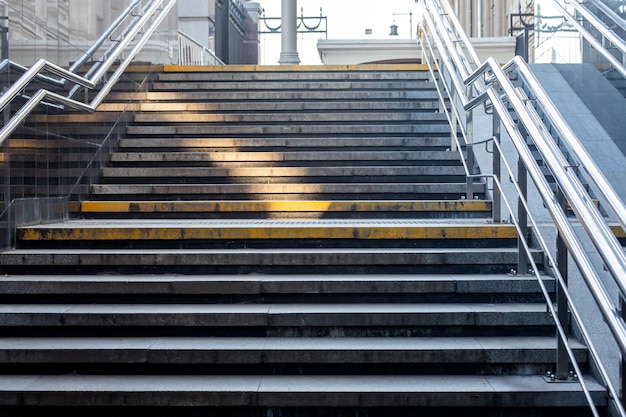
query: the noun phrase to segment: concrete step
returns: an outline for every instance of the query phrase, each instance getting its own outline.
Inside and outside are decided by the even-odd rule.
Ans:
[[[355,300],[366,295],[415,295],[426,294],[433,302],[437,294],[465,296],[477,294],[501,294],[511,297],[516,294],[539,294],[540,290],[535,276],[502,274],[419,274],[397,275],[364,274],[342,275],[311,275],[307,274],[289,275],[222,275],[182,276],[163,273],[158,275],[131,275],[125,276],[100,274],[95,276],[83,275],[66,276],[48,275],[6,275],[0,282],[0,293],[10,296],[9,301],[24,295],[57,297],[63,295],[76,296],[102,295],[103,297],[123,294],[180,296],[209,295],[241,295],[248,296],[289,295],[291,301],[297,300],[297,295],[323,296],[328,295],[349,295]],[[553,292],[555,288],[554,280],[546,276],[543,281],[548,291]]]
[[[101,112],[114,112],[126,110],[146,112],[158,112],[162,111],[169,112],[212,112],[235,113],[259,111],[272,112],[290,112],[297,111],[308,112],[323,111],[348,112],[365,111],[398,112],[435,111],[439,110],[439,103],[432,101],[403,100],[393,101],[388,100],[384,101],[378,100],[373,102],[353,100],[338,100],[330,102],[316,101],[262,101],[241,102],[229,101],[219,102],[215,101],[205,102],[168,101],[164,102],[156,101],[148,101],[129,103],[115,103],[107,102],[100,105],[97,110]]]
[[[144,138],[131,137],[119,140],[119,147],[124,150],[131,149],[168,149],[173,151],[178,150],[226,150],[243,152],[248,151],[265,149],[269,151],[280,149],[300,150],[305,149],[335,149],[381,151],[382,149],[443,151],[450,147],[451,141],[450,137],[385,137],[381,138],[367,137],[350,137],[338,138],[316,137],[301,138],[297,137],[287,138],[272,137],[238,138],[164,138],[157,137]]]
[[[356,374],[360,366],[367,365],[371,367],[386,365],[393,368],[399,362],[414,369],[433,370],[455,369],[474,367],[479,364],[486,374],[494,375],[503,366],[519,370],[520,374],[527,375],[539,368],[541,373],[554,365],[556,358],[555,341],[553,337],[447,337],[422,338],[340,337],[141,337],[116,338],[106,337],[10,337],[0,339],[0,363],[13,369],[36,364],[59,364],[73,366],[88,364],[92,366],[105,364],[124,365],[127,369],[139,365],[156,367],[162,365],[177,366],[180,372],[185,364],[208,369],[236,365],[247,365],[250,373],[256,367],[299,365],[303,367],[331,365],[337,368],[348,367]],[[580,342],[571,341],[570,345],[579,361],[587,362],[586,348]]]
[[[271,91],[226,91],[222,92],[206,91],[171,92],[167,91],[158,92],[154,91],[134,93],[113,93],[107,98],[107,102],[148,101],[199,102],[263,101],[310,101],[315,100],[324,102],[335,101],[353,101],[357,100],[366,101],[388,101],[407,100],[421,102],[438,102],[438,96],[435,90],[418,91],[420,90],[400,91],[385,90],[377,91],[352,91],[348,90],[342,91],[317,91],[313,90],[285,91],[279,89]]]
[[[371,304],[304,304],[293,304],[75,304],[0,304],[0,322],[4,328],[19,327],[70,327],[90,328],[93,333],[97,327],[203,327],[207,329],[214,327],[253,327],[274,329],[279,333],[283,332],[282,328],[292,328],[299,332],[304,328],[336,328],[341,327],[374,328],[449,327],[454,326],[501,327],[507,331],[509,326],[532,327],[553,326],[554,322],[544,304],[517,303],[495,304],[453,304],[449,303],[409,304],[398,303],[388,304],[375,303]]]
[[[376,108],[372,110],[365,109],[356,111],[344,108],[340,111],[331,111],[327,108],[294,112],[298,110],[292,107],[290,111],[276,111],[271,109],[276,105],[267,106],[261,103],[250,107],[251,113],[244,113],[241,108],[236,112],[219,113],[214,110],[202,111],[209,105],[195,106],[186,103],[182,110],[178,110],[168,105],[163,107],[168,107],[160,111],[153,110],[135,115],[134,120],[138,123],[176,123],[186,122],[205,123],[209,122],[220,123],[259,123],[271,121],[275,123],[300,122],[343,122],[347,121],[394,122],[421,122],[430,121],[443,123],[444,115],[435,111],[439,108],[430,106],[428,111],[423,111],[425,106],[417,106],[418,111],[413,110],[415,106],[408,106],[400,111],[393,111],[389,109],[382,111]],[[98,111],[90,114],[63,114],[34,116],[34,121],[38,123],[114,123],[120,118],[118,113],[110,111]],[[189,110],[194,107],[198,110]]]
[[[108,112],[101,112],[87,113],[79,112],[81,113],[59,114],[48,114],[50,115],[43,114],[30,116],[35,123],[82,123],[107,124],[113,124],[119,122],[130,122],[133,118],[133,114],[119,114]]]
[[[253,80],[274,79],[329,78],[341,79],[378,78],[403,78],[428,77],[428,66],[420,64],[360,64],[356,65],[238,65],[216,66],[195,66],[165,65],[160,72],[160,77],[177,77],[185,75],[204,77],[215,77],[215,79],[238,79]]]
[[[207,249],[48,249],[24,249],[5,252],[0,257],[0,272],[11,275],[37,273],[62,273],[72,275],[113,272],[118,273],[184,273],[206,275],[262,273],[299,274],[304,273],[308,274],[345,273],[349,274],[428,273],[442,274],[457,273],[479,274],[486,273],[506,273],[517,266],[517,248],[491,248],[348,248],[264,249],[235,248]],[[541,267],[543,263],[542,253],[534,253],[535,262]]]
[[[316,199],[331,200],[340,200],[361,199],[366,200],[399,199],[413,200],[426,199],[441,200],[439,199],[457,200],[463,198],[466,192],[466,183],[424,183],[418,184],[396,183],[338,183],[292,184],[286,184],[96,184],[91,187],[91,196],[96,199],[160,200],[170,197],[179,200],[308,200]],[[485,194],[485,184],[473,184],[474,194],[479,198]]]
[[[477,240],[508,239],[517,239],[517,232],[514,226],[509,224],[490,224],[482,220],[477,221],[463,220],[452,221],[406,220],[204,220],[126,220],[120,219],[112,220],[101,219],[97,220],[75,220],[59,223],[18,227],[17,238],[20,246],[24,247],[31,243],[55,242],[56,248],[64,242],[112,242],[117,248],[125,241],[131,241],[135,244],[142,241],[175,241],[177,245],[184,246],[184,241],[273,241],[276,246],[281,245],[279,241],[323,241],[327,240],[342,241],[435,241],[472,241],[473,246]]]
[[[426,67],[407,68],[403,71],[376,69],[345,71],[347,70],[323,71],[309,67],[302,71],[285,71],[274,67],[275,70],[257,71],[223,71],[219,72],[211,71],[178,72],[174,69],[170,72],[163,72],[158,74],[158,81],[165,82],[196,82],[200,81],[223,82],[285,82],[322,81],[326,82],[365,81],[420,81],[427,82],[430,77]]]
[[[248,184],[261,183],[265,184],[272,183],[347,183],[406,182],[425,183],[432,182],[465,182],[465,169],[461,166],[407,166],[385,167],[381,166],[367,167],[363,166],[351,167],[330,166],[332,167],[242,167],[238,168],[200,167],[146,167],[142,168],[112,167],[102,169],[102,183],[122,183],[131,181],[135,183],[213,183],[244,183]]]
[[[82,201],[80,212],[83,217],[102,216],[131,216],[136,219],[140,214],[154,218],[162,217],[229,218],[300,218],[323,218],[344,217],[357,218],[361,217],[382,218],[422,217],[485,218],[491,214],[491,202],[482,200],[428,201],[421,201],[131,201]],[[128,171],[128,177],[134,177],[133,171]]]
[[[364,136],[391,136],[396,137],[400,135],[412,136],[416,135],[429,136],[450,136],[450,127],[446,124],[403,124],[399,125],[361,124],[344,123],[340,124],[320,124],[296,125],[264,124],[239,126],[235,124],[229,125],[184,124],[179,126],[171,125],[162,126],[156,125],[132,125],[127,128],[127,134],[139,136],[151,136],[162,137],[166,135],[198,136],[207,137],[215,136],[226,137],[256,137],[264,135],[283,136],[292,137],[296,135],[305,138],[309,136],[347,137]]]
[[[75,406],[98,406],[106,408],[117,406],[199,407],[231,407],[225,415],[230,415],[245,407],[273,409],[285,407],[293,412],[293,407],[314,407],[318,412],[326,407],[346,411],[343,407],[372,407],[384,410],[384,415],[405,407],[433,407],[437,409],[451,407],[464,415],[475,415],[476,410],[498,404],[497,412],[529,406],[554,408],[561,407],[586,407],[586,401],[578,383],[550,383],[540,376],[443,376],[439,375],[407,376],[260,376],[236,376],[118,375],[91,376],[87,375],[9,375],[0,377],[0,401],[4,406],[37,407],[71,404]],[[601,406],[606,404],[605,389],[596,382],[589,381],[594,400]]]
[[[417,164],[421,161],[423,165],[434,165],[450,163],[460,164],[458,153],[446,151],[354,151],[338,152],[321,149],[317,151],[286,151],[266,152],[261,150],[254,152],[178,152],[149,151],[137,152],[116,152],[111,155],[111,163],[127,163],[131,162],[136,164],[157,162],[161,164],[172,163],[202,162],[206,164],[213,162],[293,162],[291,163],[313,161],[326,167],[329,161],[341,161],[341,166],[345,166],[350,162],[383,162],[392,165],[406,164],[410,163]]]
[[[258,303],[279,303],[287,300],[291,303],[450,303],[454,302],[467,303],[537,303],[546,302],[535,277],[504,274],[392,275],[365,274],[341,275],[286,275],[234,276],[220,275],[182,276],[163,273],[157,276],[135,275],[118,276],[101,274],[93,277],[81,275],[72,276],[34,275],[6,276],[0,283],[0,303],[20,304],[47,303],[73,303],[78,295],[82,303],[100,304],[105,303],[133,304],[152,303],[174,304],[187,303],[195,304]],[[554,293],[554,280],[545,276],[543,282],[548,292]]]
[[[379,112],[338,112],[320,111],[316,112],[247,113],[227,114],[179,112],[153,112],[136,114],[134,119],[135,123],[169,124],[194,123],[228,124],[232,123],[243,124],[310,124],[347,123],[354,124],[358,123],[371,124],[385,123],[396,124],[409,123],[414,124],[427,123],[448,125],[444,113],[428,112],[404,112],[400,113],[392,112],[383,113]],[[71,116],[49,116],[49,122],[72,121]]]
[[[290,79],[273,81],[269,80],[257,81],[233,81],[197,80],[182,79],[174,81],[157,81],[152,84],[151,91],[185,91],[189,90],[200,91],[247,91],[266,90],[270,91],[285,90],[297,91],[308,90],[328,91],[357,90],[373,91],[380,90],[391,90],[395,91],[428,89],[429,90],[436,90],[435,84],[422,80],[412,80],[408,79],[396,80],[314,80]]]

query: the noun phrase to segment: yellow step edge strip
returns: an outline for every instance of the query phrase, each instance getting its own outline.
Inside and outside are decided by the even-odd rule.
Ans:
[[[610,227],[614,234],[617,238],[626,238],[626,231],[619,225],[611,225]]]
[[[237,65],[215,66],[196,66],[166,65],[162,68],[164,72],[264,72],[292,72],[305,71],[309,72],[316,71],[324,72],[341,71],[423,71],[428,70],[427,64],[357,64],[355,65]]]
[[[187,201],[165,202],[125,202],[87,201],[82,203],[81,208],[82,213],[174,213],[178,212],[195,213],[209,212],[211,213],[250,212],[349,212],[353,211],[360,212],[393,211],[397,212],[430,211],[458,212],[463,211],[491,211],[491,203],[485,201],[459,200],[457,201],[413,201],[409,202],[399,201],[262,201]]]
[[[392,240],[399,239],[505,239],[518,237],[515,228],[510,225],[461,225],[453,226],[431,225],[410,226],[406,225],[387,227],[376,226],[370,227],[365,226],[279,227],[260,227],[254,225],[247,227],[230,227],[221,225],[217,227],[133,227],[111,228],[104,227],[70,228],[26,228],[18,230],[18,239],[22,241],[109,241],[132,240],[227,240],[250,239],[260,240],[279,239],[360,239],[369,240],[388,239]]]

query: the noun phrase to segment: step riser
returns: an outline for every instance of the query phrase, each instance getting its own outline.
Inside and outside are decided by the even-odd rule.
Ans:
[[[299,126],[262,124],[257,125],[231,126],[208,126],[204,125],[158,126],[143,125],[139,126],[129,126],[126,134],[140,136],[164,137],[162,135],[182,135],[210,137],[214,136],[227,137],[257,137],[261,135],[286,136],[292,137],[296,135],[307,136],[348,137],[361,136],[394,136],[403,135],[412,136],[416,135],[429,136],[450,136],[448,124],[433,125],[429,124],[384,125],[374,124],[369,125],[365,124],[347,125],[343,124],[331,125],[316,125],[312,124]],[[80,133],[78,128],[67,128],[68,133]]]
[[[230,380],[237,377],[197,377],[190,385],[202,387],[193,391],[156,391],[144,392],[114,390],[115,381],[105,377],[107,382],[97,384],[106,387],[102,392],[89,392],[76,395],[77,389],[70,392],[51,393],[43,388],[39,390],[35,387],[26,392],[4,396],[3,401],[6,405],[33,406],[56,406],[69,404],[73,406],[126,407],[132,406],[181,407],[237,407],[234,409],[217,411],[229,415],[242,407],[254,407],[256,415],[268,407],[280,413],[287,407],[314,407],[319,414],[321,407],[373,407],[386,413],[392,412],[399,407],[411,407],[415,413],[417,407],[432,407],[433,403],[472,408],[470,414],[467,409],[460,412],[466,415],[475,415],[477,410],[499,404],[499,412],[507,411],[509,407],[523,407],[530,403],[540,407],[586,407],[584,396],[568,389],[556,400],[554,391],[542,392],[538,386],[535,391],[526,391],[509,395],[488,390],[450,393],[439,388],[436,392],[420,390],[422,383],[415,389],[406,389],[407,384],[418,382],[414,377],[393,384],[394,393],[386,389],[375,391],[371,385],[376,383],[374,379],[364,386],[355,386],[354,392],[325,392],[322,386],[329,382],[318,382],[312,391],[306,387],[308,381],[298,384],[290,391],[275,392],[276,388],[268,377],[259,377],[255,382],[236,392],[222,391],[224,385],[236,385]],[[50,386],[63,384],[53,376],[42,382]],[[82,388],[85,381],[78,376],[77,386]],[[160,379],[153,378],[157,387],[162,386]],[[351,383],[349,378],[342,381],[342,385]],[[600,392],[594,396],[602,403]],[[335,416],[346,415],[335,410]],[[296,413],[308,411],[296,409]],[[437,387],[444,386],[442,381]],[[566,411],[571,414],[571,408]],[[363,415],[358,413],[348,415]]]
[[[100,294],[64,293],[60,295],[6,295],[0,296],[0,302],[6,304],[73,303],[78,295],[83,303],[150,304],[190,304],[283,303],[287,302],[295,304],[319,303],[340,303],[344,304],[359,303],[385,303],[389,304],[408,303],[487,303],[491,304],[500,303],[540,303],[545,301],[544,296],[538,292],[514,294],[431,294],[382,295],[344,294],[323,294],[307,295],[299,294],[293,295],[289,294],[237,295],[208,295],[152,294],[108,293],[104,291]]]
[[[387,255],[374,250],[367,253],[350,253],[346,248],[321,253],[291,252],[282,253],[237,251],[229,252],[224,251],[187,253],[164,252],[156,251],[143,256],[134,252],[110,253],[42,253],[27,257],[17,252],[5,254],[0,260],[2,264],[0,272],[8,274],[50,273],[55,272],[73,275],[114,271],[118,273],[167,273],[206,274],[210,275],[223,274],[277,273],[282,274],[371,274],[382,273],[419,274],[473,273],[477,274],[506,273],[517,266],[517,253],[513,250],[482,250],[472,253],[469,248],[462,252],[443,252],[421,253],[416,250],[387,249]],[[535,261],[542,266],[542,257],[538,253]]]
[[[58,357],[65,357],[68,353],[60,353],[56,355],[41,355],[35,360],[18,352],[9,352],[10,356],[18,359],[8,364],[2,364],[6,374],[30,374],[34,373],[57,374],[108,375],[112,374],[123,375],[127,374],[156,375],[172,374],[183,375],[343,375],[376,375],[380,376],[395,375],[449,375],[455,372],[467,375],[514,375],[534,376],[542,374],[555,365],[552,352],[546,352],[546,362],[534,363],[528,361],[524,364],[481,364],[479,358],[477,363],[456,363],[444,357],[441,362],[434,361],[430,364],[411,363],[410,355],[392,355],[397,362],[376,363],[372,360],[361,363],[355,363],[354,355],[338,355],[333,352],[326,353],[334,362],[312,363],[308,365],[297,365],[290,363],[274,363],[270,358],[269,363],[258,365],[253,363],[233,364],[209,364],[221,361],[223,356],[220,351],[198,356],[188,362],[174,363],[168,362],[164,364],[158,363],[158,356],[152,365],[120,361],[94,360],[92,356],[77,356],[78,363],[59,363]],[[19,365],[19,361],[23,356],[31,365]],[[132,352],[124,355],[125,359],[133,356]],[[372,356],[378,356],[373,351]],[[177,353],[184,357],[184,353]]]
[[[225,139],[215,138],[211,139],[195,138],[182,139],[153,137],[148,139],[132,138],[119,140],[120,149],[130,148],[135,149],[143,149],[147,148],[152,150],[165,149],[179,150],[188,148],[202,150],[216,150],[245,152],[256,151],[266,149],[265,152],[272,152],[276,150],[287,151],[314,150],[343,149],[352,151],[360,149],[374,151],[378,151],[382,149],[397,150],[404,150],[445,151],[451,142],[450,138],[400,138],[396,137],[380,138],[361,138],[357,137],[343,138],[312,138],[300,139],[295,137],[282,139],[261,137],[250,139]]]
[[[382,100],[391,101],[409,101],[433,103],[439,103],[438,92],[434,91],[326,91],[322,92],[310,91],[289,91],[213,92],[200,91],[194,92],[157,92],[135,93],[118,93],[113,95],[111,99],[125,102],[130,101],[168,101],[179,102],[183,100],[187,102],[213,102],[264,101],[292,101],[297,102],[314,100],[323,102],[334,101],[342,102],[351,101],[378,101]]]
[[[151,87],[151,91],[251,91],[266,90],[271,92],[282,91],[293,91],[297,92],[309,90],[320,91],[356,91],[360,90],[369,91],[384,90],[403,91],[428,90],[432,91],[436,90],[434,84],[422,81],[337,81],[331,82],[315,81],[311,80],[306,82],[297,81],[283,82],[285,81],[278,82],[270,81],[250,83],[251,82],[230,82],[198,81],[188,82],[182,81],[174,82],[154,82]]]
[[[178,112],[235,113],[259,111],[266,112],[292,112],[296,110],[306,112],[325,111],[351,112],[364,111],[376,111],[385,113],[394,112],[434,112],[440,109],[439,103],[434,101],[394,101],[390,100],[373,102],[353,100],[337,100],[332,102],[310,101],[276,101],[248,102],[242,101],[201,103],[203,102],[178,102],[173,100],[168,102],[132,102],[124,101],[120,103],[103,103],[98,108],[99,112],[131,110],[145,112]]]
[[[326,112],[301,114],[297,113],[284,114],[280,113],[252,114],[216,114],[194,113],[170,113],[161,112],[157,113],[145,113],[137,114],[134,119],[135,123],[156,124],[204,123],[215,125],[235,123],[256,124],[298,124],[302,126],[309,124],[348,123],[355,124],[359,123],[366,124],[381,123],[398,124],[407,123],[411,124],[426,123],[433,124],[446,123],[445,115],[437,113],[386,113],[388,114],[362,112],[358,113],[330,113]]]
[[[283,201],[279,202],[263,201],[221,201],[217,202],[200,201],[196,202],[147,202],[143,201],[123,202],[86,201],[81,204],[80,212],[83,218],[110,216],[114,218],[131,217],[135,219],[143,217],[152,218],[183,218],[248,219],[329,219],[350,218],[354,219],[423,218],[439,219],[462,218],[488,218],[491,212],[491,203],[473,200],[443,201],[342,201]],[[137,176],[129,173],[128,178]]]
[[[429,74],[422,72],[407,72],[403,73],[383,72],[302,72],[295,74],[284,72],[222,73],[160,73],[157,78],[159,82],[170,82],[176,84],[180,82],[196,82],[200,81],[213,82],[222,82],[226,84],[241,82],[251,83],[256,82],[260,83],[265,82],[280,82],[284,83],[309,81],[314,82],[345,82],[349,80],[378,83],[382,80],[396,82],[400,81],[411,82],[428,82],[429,78]]]

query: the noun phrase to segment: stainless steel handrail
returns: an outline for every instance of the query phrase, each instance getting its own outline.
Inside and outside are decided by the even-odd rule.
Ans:
[[[582,25],[575,16],[573,16],[560,4],[558,0],[552,0],[553,5],[558,9],[569,22],[594,48],[597,51],[626,79],[626,69],[623,63],[616,58],[602,43],[597,40],[595,36]],[[624,60],[626,57],[626,43],[603,23],[585,7],[576,0],[569,2],[579,13],[585,17],[601,35],[612,43],[622,55]]]
[[[534,162],[534,158],[526,146],[518,128],[512,119],[505,105],[493,88],[489,89],[474,100],[467,102],[466,109],[471,110],[485,100],[490,100],[498,113],[504,116],[501,121],[509,135],[522,147],[522,154],[525,161],[534,166],[533,170],[538,189],[542,191],[542,195],[548,196],[548,204],[550,204],[557,219],[557,223],[565,225],[562,232],[569,240],[574,242],[579,251],[585,253],[574,238],[575,236],[562,210],[559,210],[558,202],[554,201],[550,187],[545,178]],[[501,191],[502,187],[499,177],[494,174],[471,174],[463,158],[461,158],[467,176],[478,178],[491,178],[494,183],[494,193],[498,189],[498,200],[500,194],[508,209],[509,213],[513,214],[512,206],[505,194]],[[549,294],[530,253],[530,248],[525,240],[521,240],[546,300],[548,309],[554,318],[557,314],[550,300]],[[589,404],[593,406],[591,395],[577,363],[569,345],[565,343],[565,348],[575,370],[581,377],[580,382]],[[566,288],[566,283],[559,271],[555,269],[555,277],[565,290],[565,295],[569,301],[572,314],[577,322],[582,323],[580,314],[572,302],[572,298]],[[581,326],[580,331],[594,358],[600,357],[585,326]],[[539,245],[544,251],[549,264],[553,265],[557,264],[548,249],[549,248],[541,234],[537,234]],[[498,139],[494,137],[484,141],[476,142],[472,145],[476,145],[491,141],[498,150],[499,156],[504,153]],[[602,363],[598,361],[597,366],[600,374],[605,381],[610,381],[608,372]],[[560,322],[556,321],[557,330],[561,340],[567,340],[567,336],[563,327]],[[514,178],[514,173],[506,159],[503,159],[509,178]],[[523,235],[523,231],[515,217],[511,216],[512,222],[515,226],[519,235]],[[585,268],[596,274],[586,256],[582,261]],[[539,227],[531,215],[529,220],[536,231]],[[512,183],[520,197],[522,193],[517,182]],[[609,391],[617,398],[617,390],[610,384]],[[526,199],[520,199],[527,212],[530,212]],[[440,87],[436,86],[440,99],[444,100]],[[431,46],[426,38],[426,49],[432,52]],[[602,305],[610,305],[607,298]],[[450,121],[447,108],[443,109]],[[594,415],[599,417],[599,413],[594,409]],[[429,64],[429,70],[432,74],[433,68]]]
[[[0,111],[4,110],[27,85],[34,80],[41,71],[48,71],[65,79],[69,82],[92,89],[96,87],[104,76],[117,61],[124,51],[143,29],[142,36],[120,64],[94,99],[89,103],[83,103],[44,89],[39,90],[3,127],[0,131],[0,146],[6,141],[12,133],[45,98],[56,101],[73,108],[89,112],[93,112],[104,99],[119,79],[124,71],[143,47],[178,0],[171,0],[164,7],[163,0],[153,0],[143,14],[135,23],[132,30],[117,44],[113,52],[106,59],[105,63],[89,78],[83,77],[42,59],[38,61],[0,97]]]
[[[623,18],[618,15],[610,8],[606,4],[599,0],[587,0],[604,13],[604,15],[610,18],[613,23],[626,31],[626,22]]]
[[[463,48],[456,47],[454,43],[465,43],[464,37],[456,36],[463,31],[455,23],[446,1],[442,7],[437,0],[421,0],[425,7],[424,21],[427,26],[423,31],[426,35],[429,29],[433,30],[440,59],[432,57],[428,59],[430,70],[435,62],[440,63],[440,71],[459,69],[458,74],[449,75],[451,87],[461,93],[465,90],[457,88],[455,79],[462,78],[466,86],[475,88],[478,93],[477,97],[458,98],[464,109],[454,108],[456,103],[451,103],[460,120],[464,110],[468,115],[478,105],[489,102],[514,143],[541,195],[548,210],[594,297],[622,353],[626,357],[626,326],[602,284],[594,267],[573,230],[571,225],[530,151],[517,126],[512,120],[509,112],[511,106],[526,131],[540,151],[591,240],[607,265],[621,293],[625,296],[626,256],[604,219],[593,203],[576,175],[567,168],[569,164],[555,143],[549,131],[523,92],[513,86],[505,71],[517,70],[525,78],[532,80],[526,84],[553,125],[558,125],[557,129],[560,135],[565,136],[581,160],[588,164],[591,177],[600,172],[536,81],[525,62],[519,58],[512,61],[503,68],[491,58],[468,76],[456,63],[464,58],[453,59],[449,56],[462,53]],[[619,392],[613,385],[582,322],[579,314],[574,307],[573,315],[583,329],[582,333],[599,365],[599,372],[614,400],[619,398]],[[623,203],[603,176],[599,175],[596,184],[606,198],[617,200],[613,208],[622,223],[624,211]],[[424,53],[433,53],[429,38],[425,36],[422,40]],[[599,415],[585,385],[580,382],[595,415]],[[621,403],[616,400],[616,407],[622,416],[626,415]],[[475,83],[486,79],[488,84],[486,89]],[[447,26],[439,21],[436,25],[432,21],[447,20],[453,22]],[[565,284],[559,271],[554,271],[561,284]],[[501,182],[493,175],[494,189]],[[566,342],[567,336],[559,329],[560,338]],[[569,293],[564,291],[569,303],[574,306]],[[447,39],[453,31],[452,26],[457,31],[451,39]],[[548,248],[540,235],[544,251]],[[472,50],[469,42],[464,49]],[[520,243],[529,250],[522,238]],[[444,99],[439,88],[440,100]],[[575,362],[569,351],[571,361]],[[552,304],[548,296],[547,303]],[[466,142],[473,141],[469,137]],[[444,40],[437,40],[441,36]]]
[[[132,13],[135,8],[141,3],[141,0],[133,0],[129,5],[108,28],[76,62],[69,68],[69,72],[76,73],[83,65],[87,63],[102,46],[106,41],[122,24]],[[0,74],[10,68],[15,69],[21,72],[25,72],[29,69],[9,60],[4,60],[0,65]],[[67,80],[64,78],[60,79],[55,79],[38,74],[37,78],[43,81],[61,87],[66,84]]]
[[[594,29],[599,31],[601,35],[612,43],[622,54],[626,53],[626,42],[605,24],[597,15],[590,11],[584,3],[577,1],[571,1],[569,2],[584,19],[592,25]]]
[[[23,73],[27,72],[29,68],[23,66],[7,59],[4,59],[0,64],[0,74],[4,73],[9,70],[14,70],[18,72]],[[36,79],[41,82],[60,88],[64,86],[63,82],[56,78],[49,77],[42,74],[37,74]],[[0,93],[0,97],[1,95],[4,93]]]
[[[103,53],[102,60],[96,61],[94,65],[88,70],[84,76],[86,78],[90,78],[94,77],[94,73],[100,69],[106,63],[106,59],[119,48],[119,39],[126,39],[129,35],[139,23],[141,16],[145,16],[149,11],[150,3],[147,3],[144,7],[140,9],[139,14],[133,18],[126,28],[122,32],[117,40],[111,44],[109,48]],[[88,56],[91,58],[97,49],[102,46],[106,38],[103,34],[96,42],[92,48],[90,48],[84,56]],[[82,88],[80,85],[75,85],[67,96],[71,98]],[[129,7],[125,12],[126,17],[130,16],[134,8]],[[120,23],[116,20],[110,28],[120,28]],[[109,36],[114,31],[110,30],[107,32]],[[71,68],[69,72],[75,72]],[[95,48],[96,44],[100,47]]]
[[[130,4],[110,26],[83,55],[83,56],[70,67],[69,71],[74,73],[90,60],[98,50],[113,33],[113,32],[119,28],[124,21],[140,3],[142,0],[133,0]]]

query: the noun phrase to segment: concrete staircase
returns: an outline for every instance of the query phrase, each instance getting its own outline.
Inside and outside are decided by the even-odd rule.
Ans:
[[[91,200],[82,203],[79,220],[19,228],[17,249],[1,254],[0,357],[0,408],[2,415],[38,415],[43,412],[71,415],[130,415],[139,412],[155,415],[329,416],[444,415],[587,415],[586,403],[577,383],[553,383],[544,378],[555,361],[554,325],[534,277],[506,274],[517,263],[515,229],[506,224],[491,224],[485,184],[474,183],[476,200],[464,201],[465,179],[457,154],[448,151],[449,131],[426,73],[414,66],[318,68],[245,68],[195,69],[167,68],[134,106],[137,114],[97,185],[92,186]],[[118,92],[99,112],[115,112],[130,95]],[[77,116],[47,116],[47,123],[76,124]],[[587,362],[586,347],[571,341],[581,363]],[[595,400],[604,406],[603,388],[591,381]],[[552,292],[555,283],[546,276],[545,282]]]

